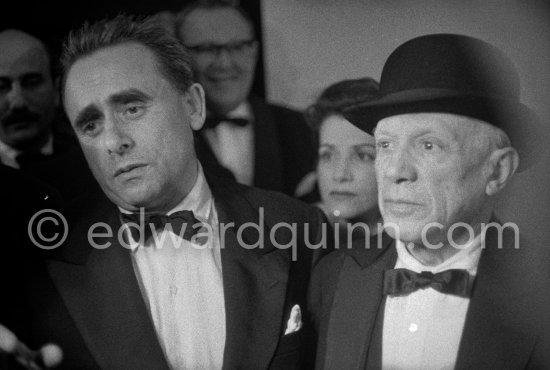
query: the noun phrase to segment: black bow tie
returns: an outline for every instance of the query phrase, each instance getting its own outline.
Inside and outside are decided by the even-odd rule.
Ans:
[[[207,116],[203,128],[207,129],[211,129],[216,127],[222,122],[226,122],[231,123],[237,126],[243,127],[247,125],[249,122],[249,120],[244,118],[232,118],[224,116],[212,115],[214,116]]]
[[[141,233],[143,233],[143,242],[150,238],[152,235],[152,230],[164,230],[167,225],[171,225],[172,231],[176,234],[189,241],[200,229],[200,227],[192,227],[197,224],[201,225],[201,222],[196,219],[193,212],[189,210],[181,210],[170,215],[154,214],[143,214],[144,221],[142,226],[139,212],[129,214],[121,213],[121,218],[124,223],[134,223],[138,225],[138,227],[133,226],[129,227],[132,237],[136,241],[140,241]]]
[[[447,270],[434,274],[430,272],[426,271],[419,273],[406,269],[401,268],[397,269],[386,270],[384,276],[384,294],[397,295],[406,295],[420,289],[430,287],[442,293],[466,297],[470,297],[470,276],[466,270],[456,269]]]

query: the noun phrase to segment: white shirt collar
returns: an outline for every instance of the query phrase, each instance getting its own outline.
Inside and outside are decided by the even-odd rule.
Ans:
[[[0,140],[0,159],[2,163],[11,167],[19,169],[20,167],[16,160],[17,156],[22,153],[22,151],[12,147]],[[53,155],[53,135],[50,134],[47,140],[44,145],[40,148],[39,153],[45,155]]]
[[[435,273],[450,269],[466,269],[471,276],[475,276],[477,272],[477,268],[482,249],[483,241],[482,239],[483,233],[480,233],[458,252],[437,266],[428,266],[424,265],[411,254],[405,245],[405,243],[399,240],[396,241],[396,247],[398,258],[395,268],[406,268],[416,272],[427,271]]]
[[[211,190],[206,180],[201,164],[197,160],[198,169],[196,181],[191,190],[183,200],[168,212],[165,214],[169,215],[182,210],[189,210],[193,211],[195,218],[199,221],[211,224],[211,221],[213,201]],[[125,230],[126,235],[130,249],[134,250],[139,246],[139,242],[134,240],[129,230]],[[131,212],[118,206],[119,212],[128,214],[133,212]],[[126,227],[123,223],[122,227]]]
[[[212,200],[212,193],[206,181],[201,164],[198,161],[198,167],[197,178],[191,190],[185,198],[177,205],[174,208],[167,212],[167,215],[183,210],[191,210],[199,221],[208,222],[210,215]]]
[[[246,102],[243,102],[234,109],[232,111],[228,112],[226,116],[230,118],[242,118],[250,120],[254,119],[251,107],[249,103],[245,101]]]

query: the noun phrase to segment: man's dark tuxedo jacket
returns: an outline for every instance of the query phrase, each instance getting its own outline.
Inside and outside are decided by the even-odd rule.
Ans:
[[[26,155],[20,163],[21,167],[21,171],[26,173],[45,183],[57,191],[61,196],[64,201],[69,203],[81,198],[90,192],[101,193],[100,187],[91,172],[76,138],[68,134],[60,132],[54,132],[53,137],[53,153],[50,155]]]
[[[491,228],[487,231],[485,248],[482,252],[458,353],[456,369],[550,369],[550,261],[548,252],[522,241],[516,250],[514,238],[509,229],[505,229],[500,250],[496,228]],[[316,369],[381,369],[383,316],[386,298],[382,295],[384,270],[395,267],[397,256],[393,240],[386,234],[379,249],[375,241],[371,241],[370,248],[361,247],[332,253],[323,259],[313,273],[311,284],[310,302],[316,328],[319,335],[316,362]]]
[[[132,265],[130,252],[118,243],[116,236],[94,239],[98,244],[111,243],[107,248],[100,250],[91,247],[87,239],[87,231],[94,222],[105,222],[116,232],[120,226],[118,211],[114,205],[105,200],[81,211],[86,213],[73,228],[65,245],[54,251],[43,252],[37,256],[20,256],[11,262],[14,272],[1,271],[3,282],[18,289],[11,289],[13,297],[9,297],[10,304],[0,308],[0,321],[14,332],[33,349],[49,341],[59,344],[64,351],[65,359],[61,368],[80,369],[169,369],[167,364],[139,288]],[[226,313],[226,340],[223,363],[225,369],[301,369],[307,337],[312,329],[307,314],[306,294],[311,268],[324,252],[320,249],[314,250],[305,245],[304,240],[309,240],[313,244],[322,237],[321,222],[325,219],[320,211],[281,194],[256,189],[225,181],[210,182],[220,222],[229,227],[232,221],[236,226],[227,228],[221,254]],[[259,223],[259,207],[264,207],[264,247],[251,249],[239,246],[237,240],[239,226],[250,222]],[[297,258],[293,261],[291,249],[279,248],[269,240],[270,231],[278,222],[296,223]],[[284,336],[291,309],[296,304],[301,306],[304,326],[300,331]],[[277,244],[286,245],[294,239],[289,227],[281,227],[275,235]],[[242,228],[242,239],[249,245],[255,244],[260,236],[256,228]],[[305,224],[311,228],[307,232],[304,228]]]
[[[254,115],[254,176],[252,185],[263,189],[279,191],[292,196],[298,184],[306,174],[313,170],[316,150],[313,145],[313,138],[311,130],[300,113],[277,105],[269,104],[252,96],[249,101]],[[199,131],[196,135],[196,148],[198,156],[206,171],[221,176],[234,179],[232,173],[220,164],[205,138]]]

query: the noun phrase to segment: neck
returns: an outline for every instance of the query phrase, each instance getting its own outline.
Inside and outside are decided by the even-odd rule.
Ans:
[[[469,228],[461,227],[456,227],[450,235],[448,227],[443,229],[435,236],[425,236],[429,243],[418,242],[406,243],[408,249],[412,256],[424,265],[429,266],[436,266],[446,261],[457,253],[468,243],[472,242],[481,232],[482,224],[487,224],[490,220],[492,213],[492,207],[486,207],[476,218],[475,222],[469,223]]]

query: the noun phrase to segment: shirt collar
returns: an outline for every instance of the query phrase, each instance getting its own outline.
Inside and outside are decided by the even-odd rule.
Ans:
[[[22,153],[22,151],[12,147],[0,140],[0,158],[2,163],[11,167],[19,169],[19,165],[16,160],[17,156]],[[53,155],[53,135],[50,134],[47,140],[41,148],[40,147],[39,153],[45,155]]]
[[[399,240],[396,241],[396,248],[398,257],[395,268],[406,268],[416,272],[427,271],[435,273],[450,269],[462,269],[467,270],[470,276],[475,276],[477,272],[477,268],[482,249],[483,241],[482,237],[484,237],[483,233],[480,233],[472,240],[451,257],[440,264],[436,266],[428,266],[424,265],[411,254],[405,245],[405,243]]]
[[[201,164],[198,162],[198,171],[197,178],[193,187],[186,197],[177,205],[166,214],[168,215],[183,210],[191,210],[199,221],[208,222],[210,217],[212,201],[212,193],[206,181]]]
[[[234,109],[227,113],[225,116],[229,118],[241,118],[249,120],[249,121],[254,119],[252,111],[250,104],[246,101],[240,104]]]
[[[190,191],[184,199],[165,214],[169,215],[178,211],[185,210],[191,210],[199,221],[207,222],[210,216],[210,211],[212,203],[212,194],[210,188],[207,184],[201,164],[197,161],[198,170],[197,173],[197,178],[193,186]],[[130,214],[131,212],[120,207],[118,208],[121,213]]]
[[[191,190],[183,200],[168,212],[165,214],[169,215],[181,210],[189,210],[193,211],[195,218],[199,221],[212,224],[212,213],[213,199],[211,190],[206,180],[201,164],[197,160],[198,169],[197,178]],[[135,251],[140,245],[138,241],[134,240],[129,230],[125,230],[125,234],[130,250]],[[118,206],[119,212],[128,214],[133,212],[131,212]],[[126,228],[125,223],[121,227]]]

